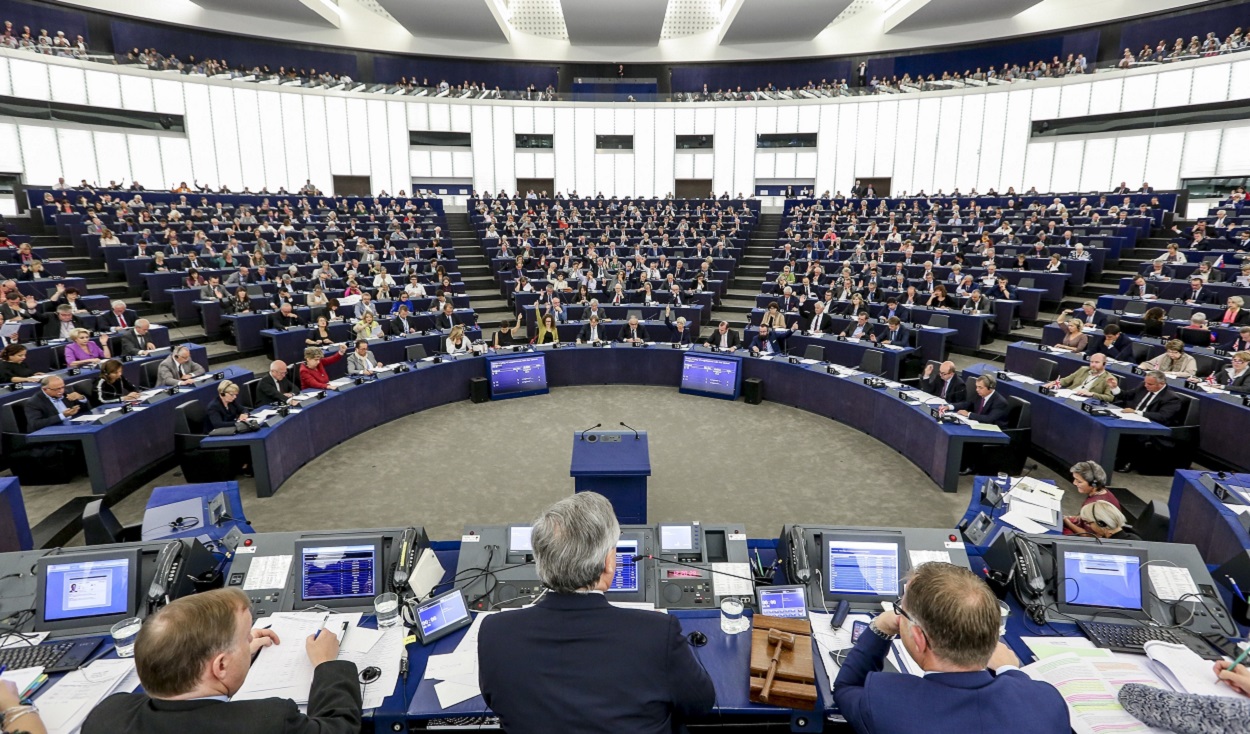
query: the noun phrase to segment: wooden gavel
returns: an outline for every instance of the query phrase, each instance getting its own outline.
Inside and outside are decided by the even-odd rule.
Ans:
[[[779,660],[783,650],[793,649],[795,642],[795,634],[781,632],[775,629],[769,629],[767,641],[772,650],[769,665],[762,690],[759,697],[763,701],[768,702],[776,672],[779,664]]]

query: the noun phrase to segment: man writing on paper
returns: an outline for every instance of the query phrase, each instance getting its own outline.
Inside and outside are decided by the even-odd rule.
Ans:
[[[941,562],[927,562],[914,569],[894,609],[877,616],[846,657],[837,676],[833,696],[842,714],[859,734],[991,734],[1010,730],[1014,734],[1056,734],[1070,731],[1068,710],[1060,693],[1047,683],[1034,681],[1018,670],[1019,660],[998,638],[1000,612],[997,600],[988,585],[968,569]],[[899,639],[911,658],[926,672],[923,677],[881,671],[894,639]]]
[[[229,702],[247,677],[253,655],[263,647],[279,644],[299,644],[298,640],[281,641],[271,630],[253,630],[249,599],[237,588],[225,588],[176,599],[145,621],[135,643],[135,665],[145,693],[118,693],[104,700],[84,721],[81,734],[222,734],[356,734],[361,728],[362,702],[355,663],[336,660],[340,643],[334,634],[325,630],[302,641],[314,670],[307,715],[301,714],[293,700],[277,698]]]
[[[483,621],[478,639],[479,681],[484,701],[500,718],[504,729],[512,734],[547,734],[551,732],[630,732],[634,734],[667,734],[678,729],[682,716],[709,711],[716,699],[711,678],[695,658],[675,617],[650,611],[612,607],[604,595],[616,574],[616,549],[621,530],[610,503],[600,493],[584,492],[569,496],[546,509],[533,524],[531,540],[539,577],[549,590],[530,608],[492,615]]]

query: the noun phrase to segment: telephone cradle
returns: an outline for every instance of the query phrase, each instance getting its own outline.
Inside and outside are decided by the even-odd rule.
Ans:
[[[809,620],[773,617],[757,614],[752,617],[753,623],[749,678],[749,699],[754,702],[801,710],[815,709],[818,694],[815,683],[811,626]]]

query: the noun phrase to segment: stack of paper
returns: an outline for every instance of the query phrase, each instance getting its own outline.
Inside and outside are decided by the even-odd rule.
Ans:
[[[483,620],[490,614],[500,612],[484,612],[477,615],[464,637],[453,652],[439,655],[430,655],[423,678],[438,681],[434,687],[441,708],[446,708],[481,695],[478,676],[478,637]]]
[[[830,653],[841,653],[852,648],[852,632],[856,621],[867,623],[872,619],[869,615],[861,614],[848,615],[840,628],[835,629],[830,625],[833,615],[819,612],[809,612],[809,619],[813,632],[813,638],[817,644],[820,660],[825,667],[831,691],[840,667],[838,660]]]
[[[361,617],[360,612],[347,614],[294,612],[277,614],[257,620],[256,626],[270,628],[278,637],[281,643],[263,648],[252,665],[243,685],[231,700],[249,700],[275,697],[288,698],[301,705],[307,704],[313,679],[313,668],[305,649],[305,639],[323,629],[338,636],[345,622],[349,632],[340,638],[340,643],[350,639]],[[350,659],[349,645],[345,645],[340,651],[339,659]],[[398,676],[398,655],[390,665]],[[392,679],[391,687],[384,692],[383,697],[393,691],[394,683]],[[381,680],[370,687],[381,687]],[[383,667],[384,676],[388,668]],[[380,699],[373,706],[380,705]]]
[[[999,517],[998,520],[1015,528],[1023,532],[1031,534],[1041,534],[1046,533],[1048,528],[1038,523],[1023,513],[1013,508]]]
[[[89,712],[103,699],[116,692],[130,692],[140,685],[133,658],[98,660],[85,667],[67,674],[50,689],[39,697],[38,702],[44,724],[50,734],[73,734],[78,731]]]

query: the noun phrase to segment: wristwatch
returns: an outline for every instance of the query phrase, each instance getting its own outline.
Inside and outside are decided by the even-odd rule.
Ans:
[[[898,634],[887,634],[880,630],[876,625],[876,619],[875,617],[869,625],[869,630],[873,632],[877,636],[883,640],[888,641],[892,641],[898,638]]]

